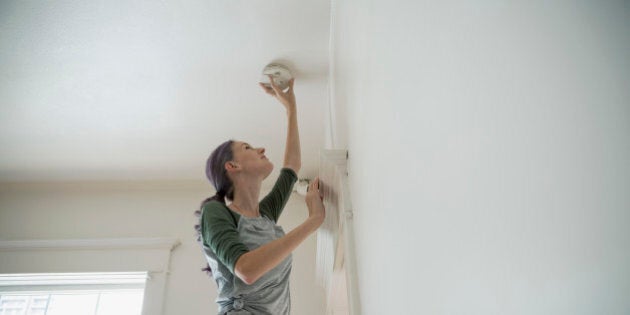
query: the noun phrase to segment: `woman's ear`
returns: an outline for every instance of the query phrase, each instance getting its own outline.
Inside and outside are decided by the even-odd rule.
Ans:
[[[224,164],[225,168],[228,172],[237,170],[241,167],[240,166],[237,162],[231,161],[229,161]]]

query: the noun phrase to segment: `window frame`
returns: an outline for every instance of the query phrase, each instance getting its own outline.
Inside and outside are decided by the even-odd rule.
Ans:
[[[144,303],[144,294],[146,283],[149,277],[147,272],[119,272],[97,273],[46,273],[24,274],[0,274],[0,297],[15,296],[47,296],[46,310],[49,306],[52,296],[67,295],[98,294],[94,312],[98,313],[102,296],[109,293],[136,292],[142,292],[142,303]],[[29,307],[32,300],[28,300],[27,307]]]
[[[145,272],[147,277],[144,290],[143,315],[163,314],[163,301],[170,264],[172,250],[180,244],[179,239],[169,238],[128,238],[126,239],[95,239],[0,241],[0,274],[27,274],[100,273],[112,273],[123,274],[127,272]]]

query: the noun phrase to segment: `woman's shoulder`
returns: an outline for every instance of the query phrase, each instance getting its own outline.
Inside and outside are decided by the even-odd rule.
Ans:
[[[225,207],[225,206],[222,202],[215,200],[210,200],[203,205],[203,209],[212,209],[216,208]]]
[[[203,206],[202,211],[202,216],[210,220],[221,219],[219,220],[228,219],[236,224],[240,215],[239,215],[231,210],[223,203],[219,201],[213,200],[208,202]]]
[[[205,203],[203,207],[202,208],[202,215],[209,216],[217,216],[229,215],[228,211],[226,211],[226,205],[220,202],[215,200],[208,201],[210,202]]]

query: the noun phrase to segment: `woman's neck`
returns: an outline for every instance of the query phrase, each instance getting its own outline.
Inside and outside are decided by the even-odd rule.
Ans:
[[[234,210],[240,214],[249,217],[256,217],[260,216],[259,207],[259,200],[261,182],[250,183],[246,185],[242,185],[236,184],[235,188],[235,192],[234,199],[230,205],[235,208]]]

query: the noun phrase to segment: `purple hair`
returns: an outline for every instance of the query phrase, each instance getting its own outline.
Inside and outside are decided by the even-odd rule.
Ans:
[[[197,233],[197,241],[203,246],[201,231],[201,211],[205,204],[213,200],[226,204],[225,199],[233,200],[234,196],[234,186],[231,180],[228,176],[224,166],[226,162],[231,161],[233,157],[232,145],[235,140],[228,140],[220,145],[212,152],[207,161],[206,166],[206,175],[209,180],[216,190],[216,194],[202,201],[198,210],[194,212],[195,216],[199,218],[199,223],[194,226]],[[211,275],[212,271],[208,263],[202,270]]]

